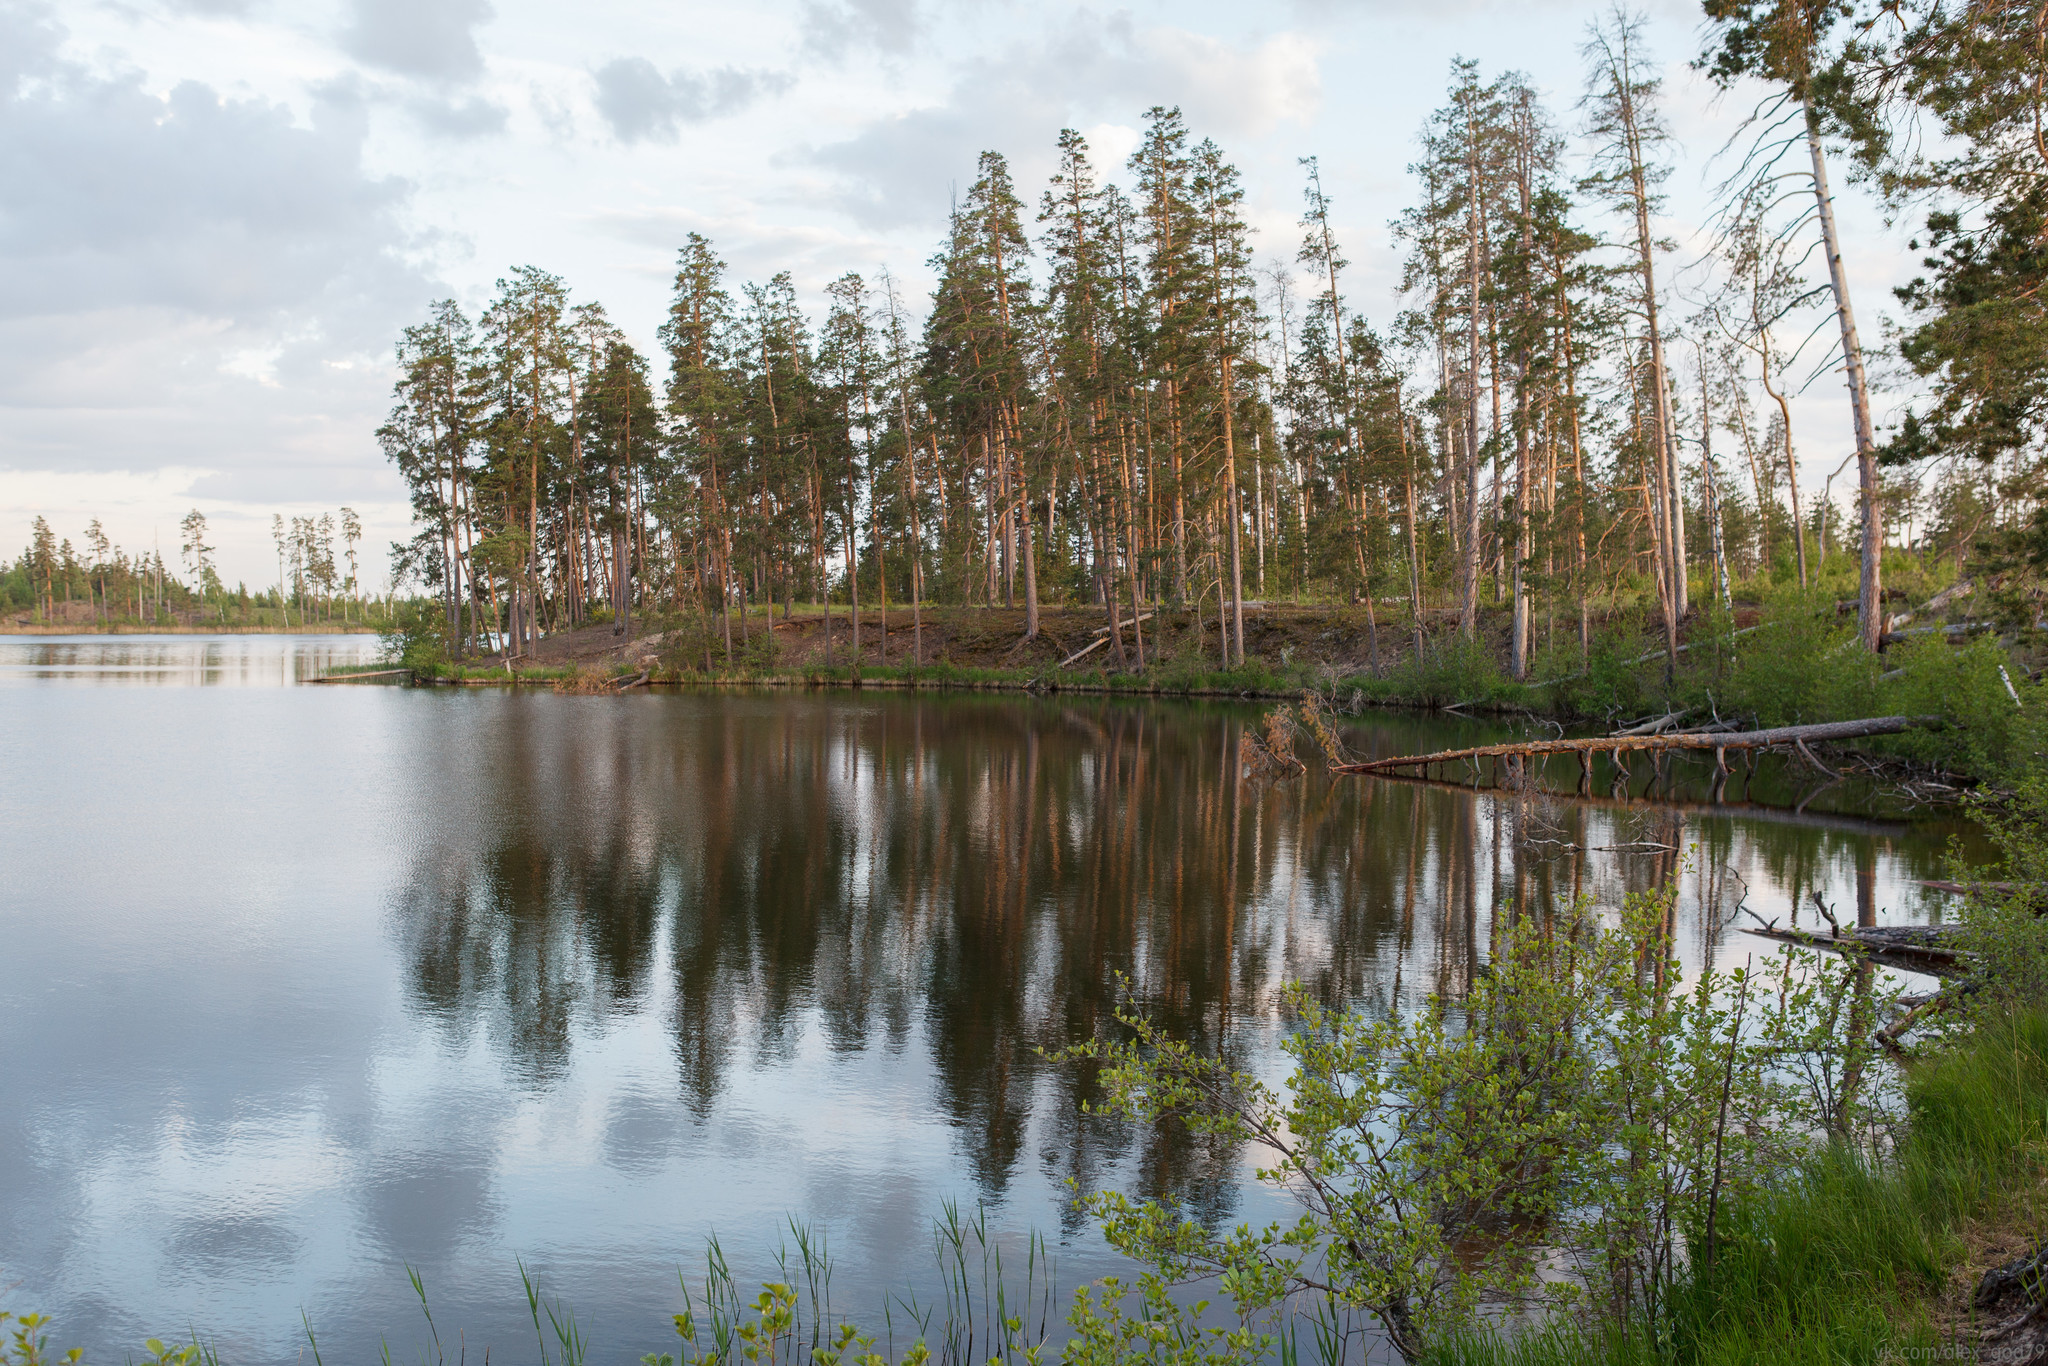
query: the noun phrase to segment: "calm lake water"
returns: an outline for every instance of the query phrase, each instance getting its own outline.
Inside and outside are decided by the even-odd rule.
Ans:
[[[1461,991],[1484,958],[1495,906],[1648,886],[1696,846],[1682,882],[1682,952],[1692,962],[1764,951],[1729,924],[1743,903],[1771,919],[1816,888],[1845,915],[1860,904],[1886,923],[1939,914],[1915,879],[1939,876],[1949,823],[1858,819],[1853,788],[1804,793],[1797,770],[1764,766],[1748,795],[1805,812],[1686,801],[1530,800],[1415,783],[1311,776],[1279,786],[1239,784],[1237,739],[1262,705],[788,691],[587,696],[294,682],[375,653],[369,637],[0,638],[0,1244],[0,1307],[53,1313],[56,1339],[104,1362],[195,1328],[237,1365],[301,1360],[304,1312],[334,1363],[416,1356],[427,1337],[405,1268],[422,1275],[443,1337],[527,1361],[533,1341],[515,1258],[572,1307],[599,1361],[666,1347],[680,1266],[696,1274],[714,1231],[742,1278],[766,1279],[791,1217],[826,1233],[834,1253],[833,1307],[877,1323],[885,1293],[935,1293],[931,1222],[948,1201],[986,1214],[1013,1267],[1031,1230],[1045,1234],[1068,1284],[1115,1269],[1109,1252],[1069,1207],[1066,1182],[1176,1193],[1213,1218],[1265,1218],[1281,1207],[1249,1184],[1249,1155],[1199,1150],[1079,1113],[1078,1077],[1039,1056],[1105,1025],[1123,973],[1146,1008],[1277,1079],[1278,988],[1293,979],[1336,1001]],[[1359,751],[1393,753],[1499,737],[1507,728],[1391,715],[1360,718],[1347,736]]]

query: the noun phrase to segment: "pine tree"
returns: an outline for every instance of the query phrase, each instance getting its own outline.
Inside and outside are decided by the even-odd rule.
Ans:
[[[1863,646],[1875,654],[1884,630],[1881,583],[1882,528],[1878,483],[1878,456],[1863,355],[1843,262],[1823,143],[1824,123],[1830,113],[1848,111],[1851,127],[1862,127],[1852,104],[1841,98],[1846,57],[1825,50],[1831,29],[1853,11],[1843,0],[1705,0],[1705,13],[1715,25],[1717,48],[1701,61],[1724,88],[1742,76],[1758,77],[1780,86],[1801,127],[1810,167],[1810,182],[1835,311],[1858,465],[1862,526],[1859,625]],[[1753,187],[1775,180],[1781,154],[1750,157]],[[1757,113],[1760,121],[1772,121],[1780,103],[1773,100]]]
[[[725,657],[729,664],[733,657],[729,597],[732,581],[732,518],[722,478],[733,448],[736,396],[726,348],[732,324],[732,300],[723,285],[724,264],[705,237],[692,232],[680,252],[671,305],[659,335],[669,357],[666,403],[677,465],[693,483],[692,559],[702,565],[699,581],[715,583]]]
[[[1655,532],[1660,605],[1666,642],[1667,679],[1676,668],[1679,625],[1688,611],[1687,560],[1682,482],[1675,429],[1670,412],[1670,388],[1655,258],[1667,245],[1654,235],[1651,219],[1662,208],[1661,186],[1670,168],[1656,157],[1669,138],[1658,108],[1662,85],[1644,51],[1641,17],[1618,10],[1610,21],[1593,25],[1583,52],[1589,66],[1585,103],[1595,147],[1594,170],[1584,184],[1627,221],[1624,244],[1637,277],[1635,300],[1648,366],[1644,384],[1644,459],[1651,487],[1651,517]]]
[[[1182,396],[1191,374],[1205,364],[1195,330],[1204,302],[1201,270],[1193,249],[1195,206],[1191,198],[1187,131],[1180,109],[1155,106],[1146,112],[1146,129],[1128,164],[1137,181],[1137,237],[1143,251],[1147,332],[1141,352],[1144,382],[1160,396],[1157,415],[1146,412],[1144,442],[1149,464],[1156,466],[1156,442],[1163,441],[1168,462],[1164,482],[1171,505],[1169,513],[1173,551],[1172,601],[1177,607],[1186,601],[1189,577],[1186,490],[1187,436]],[[1156,481],[1155,470],[1147,470],[1148,487]]]
[[[560,278],[526,265],[497,283],[498,295],[481,320],[492,411],[487,429],[487,457],[484,487],[500,506],[500,527],[477,548],[508,582],[507,655],[529,654],[541,632],[543,530],[540,518],[540,492],[567,459],[567,398],[571,364],[565,337],[567,290]]]

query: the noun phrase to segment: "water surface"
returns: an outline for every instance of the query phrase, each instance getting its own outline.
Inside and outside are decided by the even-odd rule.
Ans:
[[[1120,981],[1175,1028],[1276,1078],[1281,983],[1356,1003],[1463,989],[1484,959],[1496,907],[1588,892],[1608,902],[1681,866],[1681,950],[1690,963],[1761,947],[1728,924],[1743,903],[1770,919],[1813,893],[1889,922],[1939,911],[1915,879],[1938,875],[1948,824],[1853,818],[1855,791],[1802,792],[1797,771],[1765,766],[1753,795],[1803,812],[1686,802],[1536,800],[1418,783],[1310,776],[1277,786],[1237,780],[1238,737],[1259,706],[863,692],[697,692],[589,697],[498,690],[286,685],[375,651],[363,637],[0,638],[0,929],[9,948],[0,1002],[0,1281],[8,1308],[42,1308],[97,1361],[196,1326],[237,1363],[299,1361],[304,1310],[332,1362],[373,1360],[383,1335],[404,1355],[425,1338],[404,1269],[421,1272],[444,1334],[526,1360],[532,1349],[515,1257],[568,1302],[603,1359],[658,1351],[709,1233],[756,1280],[791,1215],[830,1236],[836,1306],[872,1321],[885,1291],[934,1287],[929,1225],[945,1201],[981,1206],[1012,1252],[1033,1228],[1053,1241],[1069,1283],[1114,1269],[1110,1254],[1071,1210],[1066,1182],[1175,1193],[1209,1218],[1268,1217],[1281,1207],[1247,1183],[1252,1160],[1081,1115],[1084,1079],[1039,1055],[1106,1027]],[[1388,714],[1354,722],[1351,744],[1386,754],[1472,741],[1501,729]]]

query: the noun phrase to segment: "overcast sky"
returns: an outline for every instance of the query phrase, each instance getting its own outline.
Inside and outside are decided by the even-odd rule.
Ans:
[[[691,229],[710,235],[739,281],[790,268],[807,303],[838,273],[887,267],[916,288],[980,149],[1003,150],[1034,206],[1061,126],[1080,127],[1117,178],[1148,105],[1180,104],[1196,137],[1214,136],[1244,171],[1260,256],[1291,260],[1299,237],[1300,155],[1319,155],[1350,266],[1350,302],[1383,326],[1399,307],[1388,221],[1410,203],[1417,130],[1443,97],[1454,56],[1528,73],[1570,132],[1593,4],[1575,0],[1332,0],[1108,6],[884,0],[539,4],[510,0],[0,0],[0,556],[13,557],[38,513],[76,543],[94,515],[123,546],[176,552],[178,519],[193,506],[210,516],[227,580],[272,581],[269,518],[354,506],[365,519],[379,588],[384,545],[409,534],[402,488],[372,436],[389,405],[391,342],[439,296],[479,306],[508,267],[529,262],[559,274],[651,350],[679,243]],[[1660,0],[1647,11],[1678,146],[1667,229],[1687,261],[1720,148],[1754,96],[1716,96],[1685,67],[1699,42],[1695,6]],[[1864,195],[1842,187],[1846,256],[1867,343],[1875,343],[1909,254]],[[1849,450],[1846,399],[1827,376],[1804,399],[1796,422],[1805,470],[1815,483]]]

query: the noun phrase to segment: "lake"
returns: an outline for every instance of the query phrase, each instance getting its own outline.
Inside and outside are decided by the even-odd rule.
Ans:
[[[1070,1202],[1069,1185],[1173,1192],[1209,1219],[1269,1218],[1285,1207],[1250,1183],[1251,1155],[1200,1148],[1082,1113],[1083,1079],[1040,1055],[1108,1026],[1123,978],[1142,1008],[1277,1080],[1280,985],[1299,980],[1326,1000],[1369,1004],[1463,990],[1483,962],[1496,907],[1587,893],[1608,902],[1680,869],[1680,951],[1689,964],[1765,952],[1738,907],[1777,919],[1813,893],[1886,922],[1931,919],[1952,819],[1851,816],[1870,796],[1768,760],[1717,809],[1688,769],[1665,800],[1549,799],[1318,773],[1279,785],[1238,781],[1238,736],[1269,705],[864,691],[684,691],[596,697],[495,689],[296,684],[328,667],[374,658],[372,637],[0,637],[0,1095],[0,1307],[54,1314],[53,1340],[104,1362],[195,1329],[235,1364],[300,1361],[310,1320],[327,1361],[417,1358],[428,1336],[406,1270],[419,1272],[448,1350],[534,1355],[518,1264],[571,1308],[599,1360],[668,1349],[679,1267],[696,1276],[713,1233],[742,1281],[770,1278],[793,1221],[830,1241],[834,1308],[879,1325],[884,1299],[938,1294],[931,1221],[949,1204],[984,1224],[1014,1270],[1037,1231],[1068,1285],[1117,1268]],[[1354,749],[1390,754],[1501,737],[1507,726],[1371,713],[1348,724]]]

